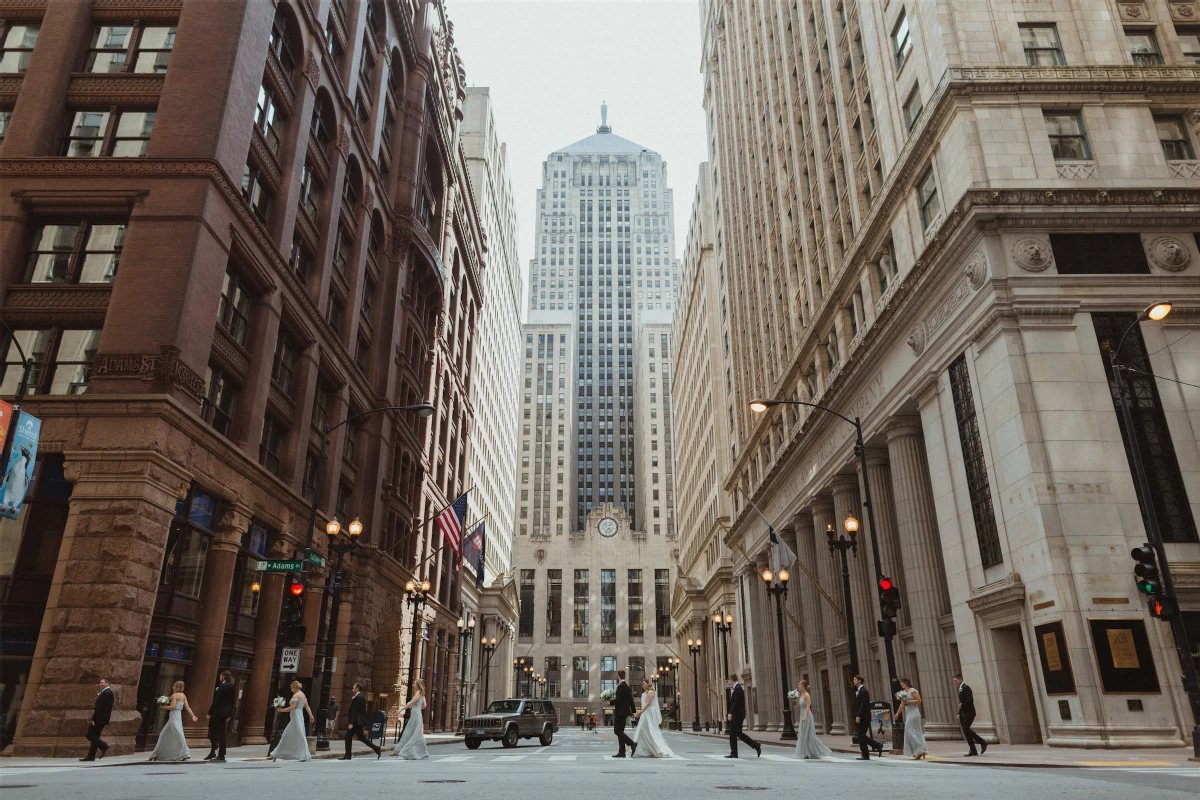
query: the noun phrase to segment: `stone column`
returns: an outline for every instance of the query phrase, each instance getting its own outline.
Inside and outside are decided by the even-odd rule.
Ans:
[[[243,714],[241,744],[266,744],[264,725],[270,693],[272,689],[271,679],[274,666],[278,631],[284,587],[284,575],[277,573],[265,574],[261,584],[255,635],[255,649],[250,678],[247,686]],[[270,558],[283,558],[294,548],[284,539],[279,539],[271,549]]]
[[[228,609],[242,537],[250,525],[251,509],[232,502],[224,508],[216,526],[216,534],[208,552],[202,585],[199,614],[200,626],[195,643],[192,662],[185,674],[189,703],[199,720],[195,723],[185,720],[185,733],[190,742],[194,740],[199,747],[207,744],[207,721],[205,717],[213,696],[218,677],[219,662],[227,621]]]
[[[953,736],[956,729],[957,702],[952,682],[953,665],[939,626],[938,618],[951,611],[937,521],[921,427],[915,422],[895,425],[886,432],[895,503],[898,537],[903,554],[904,575],[902,585],[907,585],[907,599],[922,686],[918,687],[922,694],[927,732]]]
[[[851,513],[860,520],[857,551],[847,551],[859,671],[865,679],[870,690],[876,695],[881,695],[886,686],[881,681],[879,667],[872,654],[871,646],[876,638],[872,596],[874,584],[872,576],[870,544],[865,534],[864,514],[859,498],[857,477],[841,474],[835,478],[832,485],[835,514],[835,530],[846,536],[844,521]],[[840,577],[840,554],[835,554],[835,563]]]
[[[875,533],[879,546],[882,574],[898,581],[901,594],[901,609],[897,622],[898,627],[905,624],[907,604],[905,596],[906,583],[903,579],[903,564],[896,524],[892,483],[885,450],[872,448],[866,452],[867,472],[874,508],[874,516],[877,529]],[[882,639],[873,637],[875,646],[875,661],[882,679],[886,681],[887,671]],[[873,620],[881,619],[877,584],[872,580],[868,594],[870,598]],[[898,639],[893,638],[893,644],[897,652],[897,677],[904,677],[909,674]],[[880,698],[886,688],[891,695],[890,686],[879,686]],[[869,548],[869,539],[864,539],[863,544]],[[859,466],[859,476],[861,481],[863,471]],[[861,531],[867,531],[865,520]],[[876,577],[872,568],[872,579]],[[877,633],[873,623],[872,630]]]
[[[797,567],[793,572],[793,584],[798,590],[801,608],[800,621],[804,628],[805,649],[810,653],[823,643],[823,600],[817,587],[805,572]],[[817,560],[818,549],[814,537],[814,527],[811,513],[801,513],[795,517],[793,523],[796,534],[796,550],[798,561],[814,578],[818,575]]]
[[[832,499],[826,495],[815,498],[812,507],[813,529],[813,546],[817,577],[821,585],[837,603],[839,607],[843,606],[841,592],[840,569],[829,552],[825,539],[827,526],[833,524],[834,514]],[[828,650],[832,647],[834,641],[845,636],[845,623],[832,609],[829,613],[822,613],[823,625],[822,645]]]

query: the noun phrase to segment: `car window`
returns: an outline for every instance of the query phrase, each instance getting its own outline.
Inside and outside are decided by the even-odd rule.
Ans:
[[[490,703],[486,713],[497,713],[504,714],[519,713],[521,704],[521,700],[497,700]]]

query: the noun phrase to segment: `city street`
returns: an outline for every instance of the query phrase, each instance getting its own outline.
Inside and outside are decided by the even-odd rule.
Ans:
[[[425,798],[481,796],[491,799],[556,797],[585,788],[588,796],[623,798],[723,797],[752,791],[800,792],[813,797],[920,796],[928,800],[936,798],[1116,798],[1153,791],[1160,798],[1195,796],[1200,782],[1200,766],[1130,766],[1095,768],[1009,768],[988,766],[985,758],[970,766],[890,756],[861,764],[845,753],[823,762],[799,762],[785,748],[765,746],[761,759],[744,748],[738,761],[724,759],[728,747],[720,740],[674,733],[665,734],[677,757],[669,760],[611,758],[616,744],[610,732],[587,733],[572,729],[561,731],[550,748],[530,743],[509,751],[494,743],[470,753],[458,743],[431,746],[429,761],[402,762],[389,758],[357,757],[349,763],[325,758],[306,763],[273,763],[263,760],[260,748],[254,757],[233,759],[221,766],[197,761],[182,763],[151,763],[127,757],[92,765],[48,759],[10,767],[0,765],[0,789],[7,800],[36,798],[114,800],[184,796],[192,798],[250,797],[260,800],[297,797],[398,796],[415,789]]]

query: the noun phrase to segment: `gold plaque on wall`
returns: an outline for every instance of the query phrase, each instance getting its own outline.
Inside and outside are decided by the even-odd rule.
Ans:
[[[1136,647],[1134,642],[1132,629],[1124,628],[1109,628],[1106,632],[1112,657],[1112,665],[1118,669],[1138,669],[1140,665]]]

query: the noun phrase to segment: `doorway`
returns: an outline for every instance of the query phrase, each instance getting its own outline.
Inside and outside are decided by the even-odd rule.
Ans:
[[[1006,737],[1009,744],[1041,744],[1042,738],[1038,710],[1028,666],[1028,659],[1020,626],[1012,626],[991,629],[996,669],[999,685],[995,692],[996,700],[992,706],[993,712],[997,714],[998,734]]]

